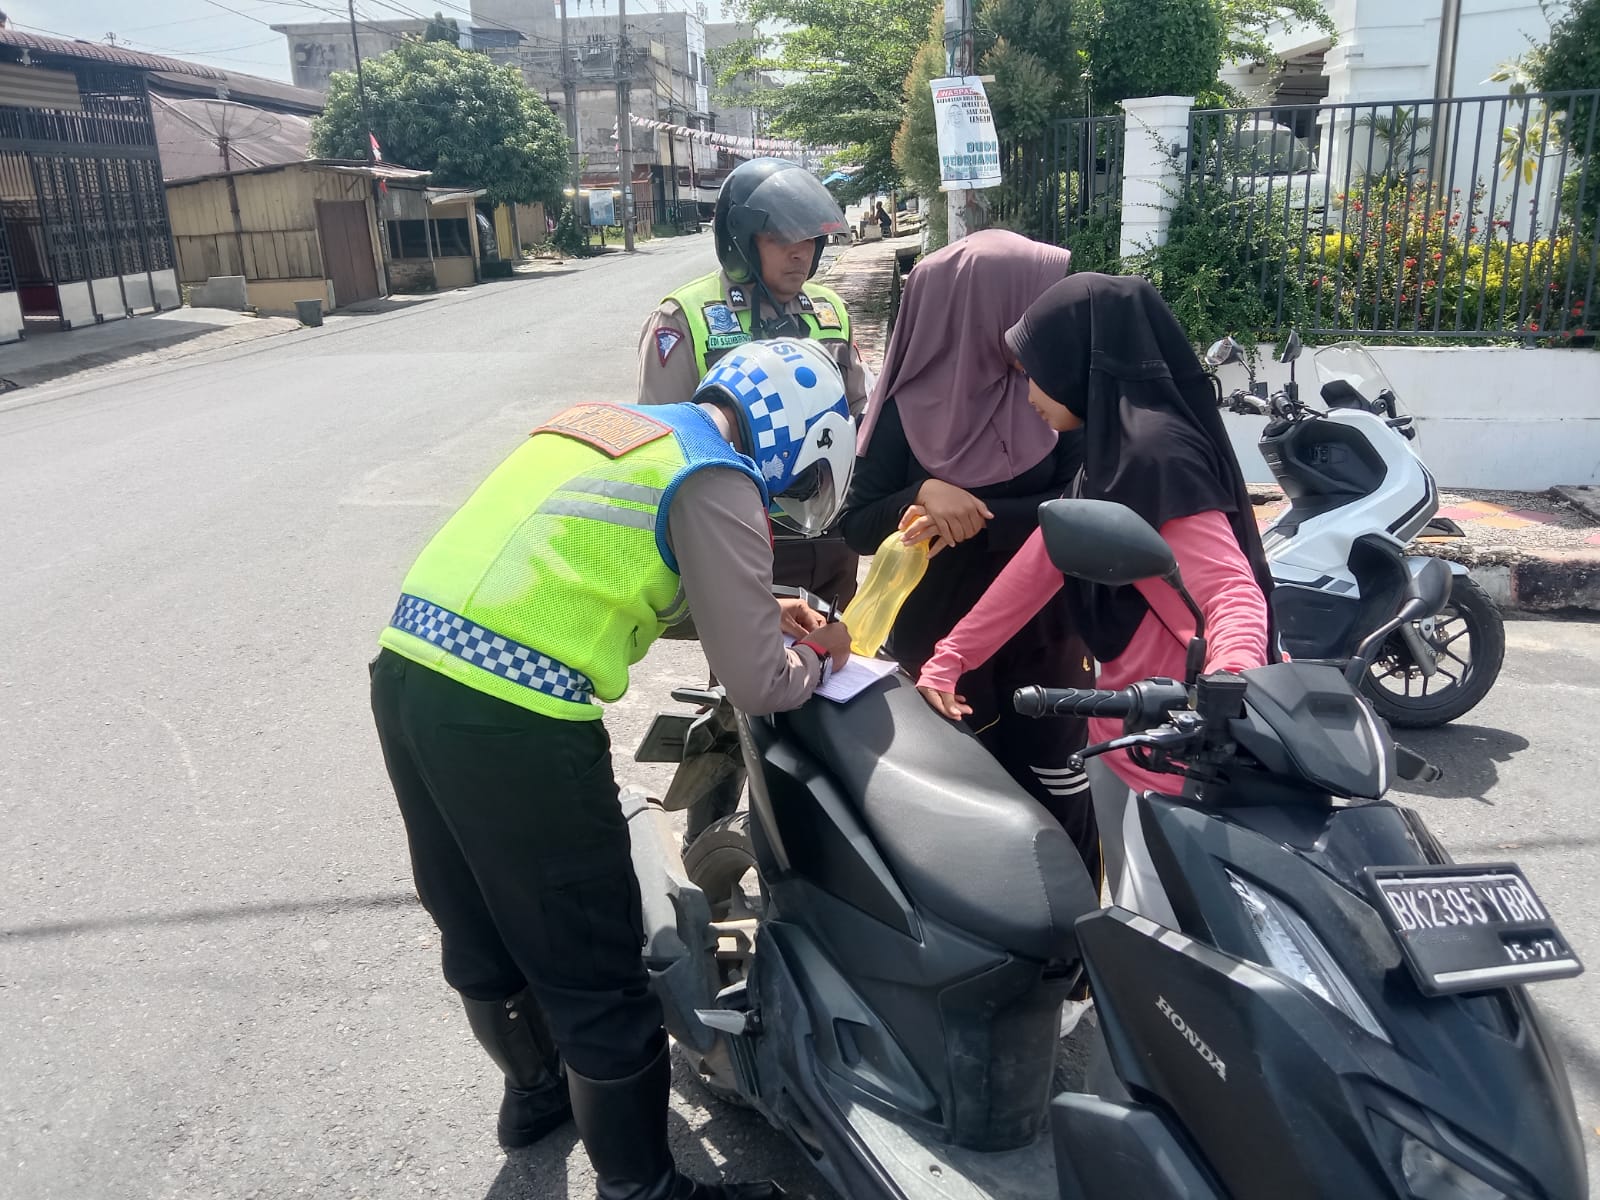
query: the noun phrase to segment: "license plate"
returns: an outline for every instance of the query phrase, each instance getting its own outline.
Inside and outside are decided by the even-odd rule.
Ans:
[[[1394,936],[1421,991],[1431,996],[1577,976],[1583,966],[1523,874],[1513,863],[1429,868],[1367,868],[1365,875],[1379,911]]]

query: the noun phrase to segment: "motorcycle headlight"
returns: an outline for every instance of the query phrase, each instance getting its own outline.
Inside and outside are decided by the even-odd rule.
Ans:
[[[1271,893],[1253,886],[1229,870],[1229,882],[1245,909],[1256,937],[1268,960],[1266,965],[1316,994],[1325,1002],[1337,1008],[1371,1035],[1387,1042],[1389,1038],[1373,1013],[1328,950],[1296,910]]]
[[[1407,1186],[1414,1200],[1510,1200],[1506,1193],[1481,1179],[1410,1134],[1402,1134],[1401,1169]]]

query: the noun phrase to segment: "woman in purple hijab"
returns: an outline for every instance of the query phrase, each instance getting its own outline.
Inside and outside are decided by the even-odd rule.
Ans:
[[[888,650],[913,676],[1036,528],[1038,506],[1064,493],[1082,462],[1078,433],[1057,435],[1041,423],[1027,401],[1028,382],[1004,344],[1004,334],[1043,293],[1066,275],[1070,252],[999,229],[977,232],[922,260],[908,277],[880,376],[861,423],[856,467],[841,523],[842,534],[857,553],[869,554],[909,517],[906,540],[930,542],[928,573],[903,606],[888,642]],[[961,677],[960,692],[974,712],[966,719],[982,743],[1072,836],[1092,874],[1098,879],[1101,853],[1085,775],[1068,767],[1069,756],[1084,744],[1082,723],[1020,719],[1009,699],[1019,686],[1093,687],[1093,670],[1060,602],[1051,603],[983,666]]]

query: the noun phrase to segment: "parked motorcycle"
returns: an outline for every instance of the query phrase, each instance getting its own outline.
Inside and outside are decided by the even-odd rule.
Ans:
[[[1279,360],[1290,365],[1290,381],[1272,397],[1250,371],[1250,386],[1224,397],[1217,381],[1218,404],[1235,413],[1269,417],[1258,447],[1290,505],[1262,535],[1274,578],[1273,612],[1285,652],[1295,659],[1345,662],[1374,625],[1392,611],[1406,583],[1429,559],[1405,551],[1418,535],[1462,536],[1453,523],[1437,521],[1438,491],[1416,448],[1416,427],[1373,358],[1356,342],[1342,342],[1314,353],[1325,412],[1301,400],[1293,369],[1302,349],[1299,337],[1291,332]],[[1361,687],[1379,714],[1396,727],[1433,727],[1456,719],[1478,704],[1497,680],[1504,654],[1504,623],[1495,603],[1460,563],[1450,564],[1455,575],[1448,605],[1400,627],[1381,649]],[[1241,348],[1231,337],[1213,345],[1206,357],[1212,367],[1246,360]]]
[[[645,917],[645,955],[673,1037],[713,1091],[755,1109],[794,1141],[847,1200],[1352,1200],[1577,1200],[1588,1195],[1583,1147],[1563,1067],[1523,984],[1579,974],[1583,967],[1517,866],[1454,864],[1417,815],[1382,798],[1396,777],[1432,779],[1438,772],[1397,746],[1352,686],[1395,630],[1445,606],[1452,576],[1441,560],[1407,574],[1402,602],[1360,645],[1345,673],[1327,664],[1284,662],[1236,675],[1144,680],[1120,691],[1022,689],[1015,702],[1025,715],[1122,716],[1125,736],[1083,751],[1084,758],[1127,747],[1145,766],[1173,774],[1173,795],[1137,799],[1145,845],[1126,850],[1160,881],[1167,924],[1100,901],[1068,837],[961,728],[935,715],[905,676],[891,676],[844,705],[817,698],[795,712],[756,718],[734,711],[715,690],[676,693],[704,708],[697,717],[664,714],[640,753],[668,757],[674,744],[725,755],[730,730],[749,772],[750,808],[709,828],[682,859],[663,808],[631,790],[626,800]],[[1169,548],[1134,512],[1105,502],[1060,500],[1040,510],[1048,552],[1063,572],[1110,585],[1163,577],[1187,596]],[[1105,1048],[1084,1091],[1051,1097],[1059,1006],[1088,973]]]

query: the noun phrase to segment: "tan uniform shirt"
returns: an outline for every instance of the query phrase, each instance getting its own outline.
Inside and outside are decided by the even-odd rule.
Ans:
[[[820,662],[809,649],[792,650],[783,645],[779,605],[771,593],[773,554],[767,517],[754,482],[737,470],[712,467],[699,470],[684,481],[672,501],[668,519],[668,541],[678,561],[684,591],[709,667],[737,709],[760,715],[797,708],[809,698],[820,680]]]
[[[700,378],[689,328],[678,303],[668,298],[647,319],[641,331],[639,349],[638,404],[666,404],[691,402]],[[836,358],[844,378],[845,393],[852,415],[859,418],[867,398],[867,373],[852,343],[833,339],[818,342]],[[750,308],[751,288],[736,288],[725,274],[721,275],[725,301],[736,311]],[[783,307],[786,314],[800,314],[803,310],[798,297]]]

